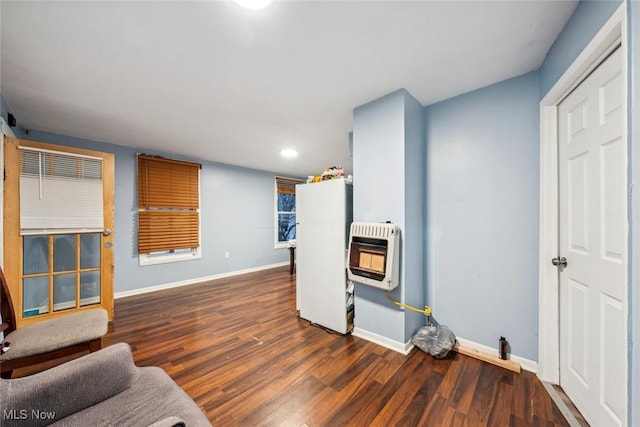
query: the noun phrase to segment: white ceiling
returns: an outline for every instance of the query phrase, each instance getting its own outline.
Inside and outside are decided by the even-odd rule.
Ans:
[[[300,176],[321,172],[325,166],[342,165],[351,172],[348,144],[353,108],[403,87],[425,105],[538,69],[545,55],[576,6],[577,1],[280,1],[264,12],[246,11],[227,1],[162,2],[158,1],[14,2],[2,0],[1,90],[20,126],[145,149]],[[281,159],[278,150],[291,147],[300,151],[296,159]]]

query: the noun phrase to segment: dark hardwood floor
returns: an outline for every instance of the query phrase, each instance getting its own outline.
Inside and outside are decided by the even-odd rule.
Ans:
[[[288,267],[276,269],[116,300],[114,321],[103,344],[127,342],[132,346],[138,366],[156,365],[162,367],[197,403],[215,426],[393,426],[545,426],[568,425],[536,377],[528,372],[517,374],[454,352],[446,360],[437,360],[416,349],[407,357],[356,337],[331,334],[298,317],[295,308],[295,278],[289,275]]]

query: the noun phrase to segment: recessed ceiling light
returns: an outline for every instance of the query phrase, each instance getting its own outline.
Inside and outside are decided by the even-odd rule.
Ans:
[[[270,6],[276,0],[232,0],[237,4],[246,9],[253,10],[262,10]]]
[[[292,158],[297,156],[298,154],[297,150],[293,149],[284,149],[280,151],[281,156],[285,157],[286,158]]]

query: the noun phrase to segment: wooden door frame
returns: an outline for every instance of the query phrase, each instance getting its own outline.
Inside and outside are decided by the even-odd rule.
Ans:
[[[103,186],[108,190],[103,193],[104,218],[105,228],[110,224],[114,224],[114,154],[13,138],[4,138],[4,152],[5,176],[3,189],[4,193],[3,205],[4,209],[3,223],[4,239],[4,269],[14,306],[20,308],[16,313],[17,327],[67,314],[67,311],[52,312],[33,317],[23,318],[22,311],[22,289],[20,278],[21,273],[23,252],[15,248],[21,248],[20,222],[19,167],[6,168],[6,165],[19,165],[19,146],[23,146],[68,153],[102,158],[103,164]],[[104,243],[113,245],[114,233],[111,225],[112,234],[102,237],[101,261],[103,280],[100,281],[111,285],[101,287],[100,293],[101,299],[101,307],[107,310],[109,319],[113,321],[113,303],[114,299],[113,284],[113,249],[104,251]],[[93,305],[75,309],[80,311],[97,307]]]
[[[15,138],[13,131],[9,125],[6,122],[3,117],[0,117],[0,166],[4,172],[4,138]],[[0,267],[2,267],[4,263],[4,226],[2,222],[0,222]],[[4,218],[4,205],[3,201],[4,197],[4,191],[0,191],[0,212],[2,217]]]
[[[540,200],[539,249],[539,282],[538,377],[543,381],[559,385],[560,371],[559,318],[559,280],[557,268],[551,264],[551,259],[558,256],[559,211],[558,194],[558,104],[579,84],[620,44],[622,51],[623,95],[624,112],[623,117],[623,138],[628,151],[627,120],[627,79],[626,4],[623,2],[576,59],[540,102]],[[625,288],[627,294],[624,312],[628,314],[628,276]],[[628,232],[628,220],[626,226]]]

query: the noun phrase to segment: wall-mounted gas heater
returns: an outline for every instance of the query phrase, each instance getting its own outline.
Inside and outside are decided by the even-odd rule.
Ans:
[[[388,291],[398,286],[399,282],[399,237],[400,231],[397,225],[389,223],[353,222],[350,228],[350,237],[348,255],[348,279]]]

